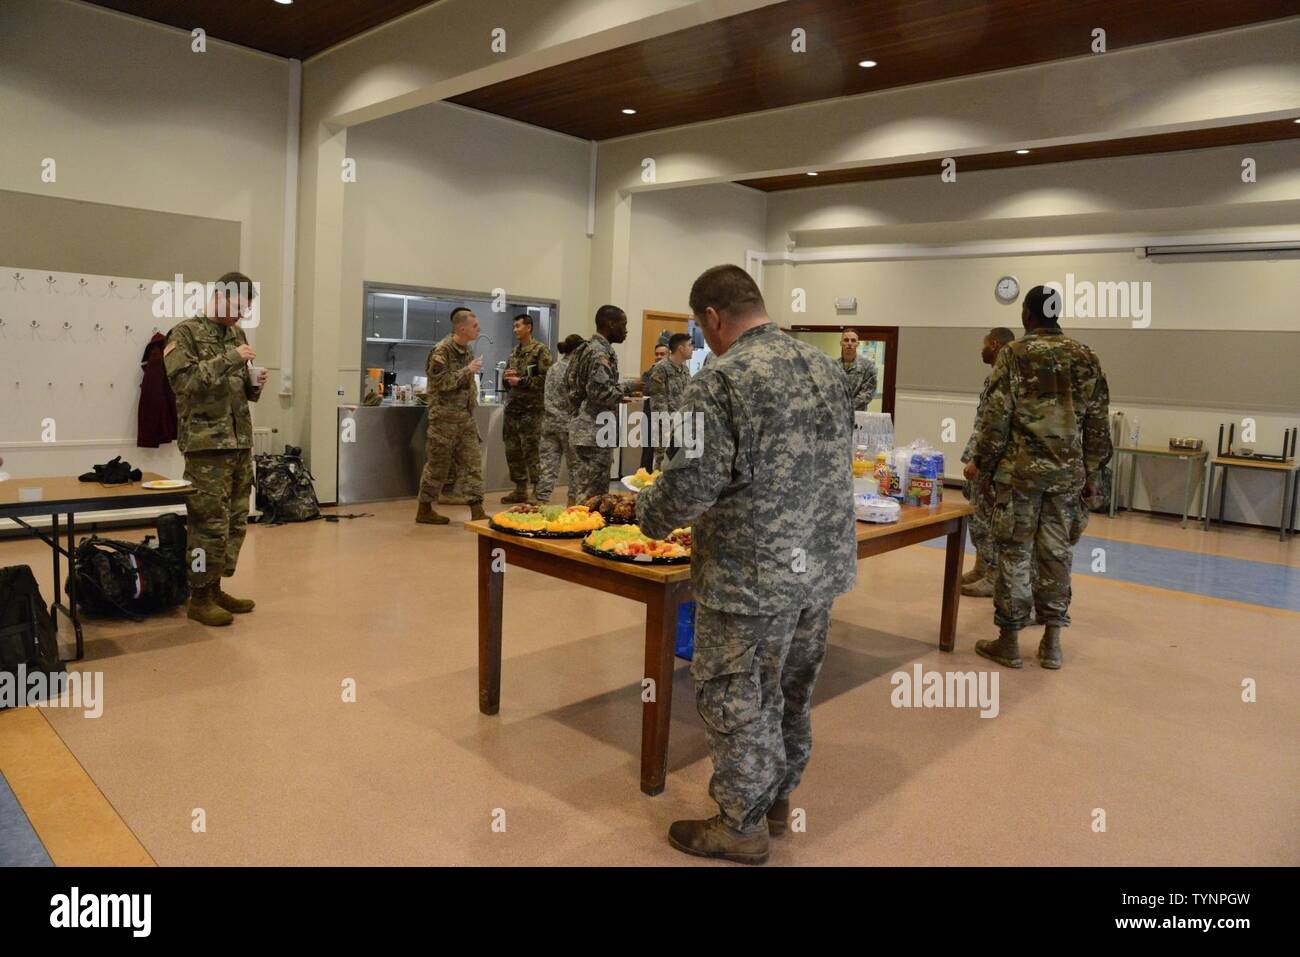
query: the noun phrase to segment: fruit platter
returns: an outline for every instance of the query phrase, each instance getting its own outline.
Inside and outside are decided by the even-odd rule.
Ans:
[[[580,504],[592,512],[600,514],[606,525],[635,524],[636,520],[636,499],[634,495],[624,492],[614,492],[589,498]]]
[[[638,526],[634,525],[612,525],[587,535],[582,545],[584,551],[602,558],[617,561],[648,564],[682,564],[690,562],[692,538],[690,528],[676,529],[664,540],[652,539],[642,533]]]
[[[578,538],[605,527],[604,517],[582,505],[569,506],[519,504],[493,515],[489,522],[489,528],[525,537],[548,538]]]
[[[633,475],[623,477],[621,481],[625,488],[632,492],[637,493],[654,483],[663,473],[659,470],[648,472],[643,466]]]

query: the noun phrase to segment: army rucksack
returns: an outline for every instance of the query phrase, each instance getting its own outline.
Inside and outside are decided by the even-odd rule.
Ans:
[[[59,659],[56,636],[50,616],[36,580],[28,565],[0,568],[0,675],[11,675],[10,681],[18,681],[20,665],[28,676],[40,672],[50,675],[63,672],[64,668]],[[16,688],[20,696],[26,695],[27,687]]]
[[[74,574],[78,605],[91,613],[111,617],[121,616],[139,621],[149,614],[182,604],[188,596],[184,525],[178,515],[166,514],[159,517],[157,545],[150,545],[155,536],[147,536],[143,542],[128,542],[91,536],[78,545],[65,589],[70,593]]]
[[[256,506],[262,514],[259,523],[278,524],[313,520],[321,517],[319,504],[314,488],[314,479],[301,460],[301,448],[286,445],[285,454],[258,454],[255,459]]]

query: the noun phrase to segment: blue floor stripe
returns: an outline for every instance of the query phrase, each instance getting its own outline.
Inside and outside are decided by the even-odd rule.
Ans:
[[[1131,543],[1084,535],[1075,548],[1071,574],[1130,582],[1165,589],[1300,612],[1300,568],[1289,566]],[[1104,549],[1105,573],[1092,571],[1094,548]],[[942,538],[924,543],[931,547],[945,547]]]
[[[25,866],[54,866],[52,861],[4,777],[0,773],[0,866],[6,867]]]

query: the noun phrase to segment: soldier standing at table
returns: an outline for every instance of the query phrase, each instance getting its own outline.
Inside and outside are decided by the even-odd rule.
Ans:
[[[613,305],[604,305],[595,313],[596,333],[575,352],[566,379],[576,387],[580,400],[579,408],[572,421],[570,434],[577,464],[570,477],[577,501],[607,493],[615,451],[620,447],[617,431],[619,405],[628,395],[641,393],[641,380],[620,380],[617,356],[611,345],[625,341],[627,333],[627,317],[623,310]]]
[[[549,370],[544,389],[544,405],[539,454],[539,477],[534,496],[540,504],[547,504],[558,479],[562,460],[568,464],[570,475],[566,502],[571,506],[575,501],[574,482],[572,476],[575,460],[569,436],[570,425],[574,412],[565,390],[566,373],[572,354],[584,341],[580,335],[571,334],[557,346],[559,357]]]
[[[997,543],[989,531],[991,504],[984,491],[992,481],[992,475],[980,475],[972,459],[978,434],[973,430],[961,458],[965,464],[964,475],[967,483],[966,496],[976,509],[969,522],[970,537],[976,548],[977,557],[974,569],[963,577],[962,594],[973,597],[992,597],[997,562]],[[984,338],[980,355],[985,365],[992,366],[1003,346],[1016,338],[1010,329],[999,327],[992,329]],[[986,379],[980,395],[975,418],[977,425],[983,413],[991,384],[991,374]]]
[[[209,626],[230,625],[233,615],[253,611],[254,601],[233,597],[221,589],[220,578],[233,576],[245,536],[253,478],[251,417],[248,403],[259,399],[268,375],[264,369],[254,383],[247,364],[256,356],[238,322],[249,313],[256,292],[250,279],[237,271],[224,274],[212,288],[206,314],[183,320],[169,331],[163,353],[165,370],[176,399],[178,416],[178,446],[185,458],[184,476],[195,488],[186,501],[189,599],[187,617]]]
[[[976,642],[977,654],[1011,668],[1022,668],[1017,637],[1035,611],[1045,630],[1037,652],[1041,667],[1054,670],[1062,667],[1060,629],[1069,624],[1072,551],[1086,526],[1089,507],[1100,503],[1097,489],[1100,472],[1111,456],[1108,385],[1097,358],[1089,348],[1063,334],[1058,324],[1060,293],[1039,285],[1025,295],[1021,313],[1026,335],[1002,349],[994,364],[987,396],[977,425],[973,461],[979,473],[993,475],[990,528],[999,545],[994,593],[995,619],[1000,637]]]
[[[690,382],[682,412],[701,424],[700,456],[674,455],[658,481],[637,496],[637,521],[648,536],[663,537],[679,526],[693,525],[692,583],[697,603],[692,675],[714,769],[709,789],[721,812],[710,820],[676,821],[669,830],[670,844],[688,854],[758,864],[767,860],[769,831],[779,834],[787,828],[790,795],[799,782],[811,751],[811,694],[824,657],[833,599],[852,587],[857,573],[851,462],[851,408],[845,377],[832,358],[782,332],[767,316],[762,296],[752,278],[736,265],[709,268],[690,290],[690,308],[716,358]]]
[[[841,339],[841,366],[849,384],[849,389],[854,411],[867,411],[870,403],[875,395],[878,379],[877,369],[872,358],[858,356],[859,337],[855,331],[848,329],[843,332]]]
[[[669,436],[669,416],[681,410],[683,395],[691,380],[688,364],[693,352],[693,345],[689,334],[675,333],[670,337],[667,355],[654,365],[648,373],[648,392],[652,402],[652,414],[658,423],[658,435],[662,444],[654,449],[653,470],[660,470],[672,444],[665,441]]]
[[[517,344],[508,359],[504,377],[510,388],[503,420],[503,438],[510,475],[516,490],[502,498],[502,503],[522,503],[530,500],[530,485],[534,490],[539,481],[539,445],[543,414],[545,384],[551,361],[549,349],[542,343],[533,338],[533,319],[525,312],[515,317],[513,327]]]
[[[416,522],[423,524],[447,524],[451,520],[433,508],[449,477],[456,473],[463,473],[466,499],[471,509],[471,520],[484,518],[482,459],[481,445],[473,415],[478,395],[475,376],[482,369],[482,359],[474,356],[468,346],[479,337],[479,323],[474,313],[466,307],[458,307],[451,313],[452,332],[432,349],[427,360],[428,390],[428,425],[425,466],[421,477]]]

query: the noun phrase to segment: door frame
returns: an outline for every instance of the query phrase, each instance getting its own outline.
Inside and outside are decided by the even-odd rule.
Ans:
[[[895,395],[897,372],[899,327],[895,326],[878,326],[854,324],[828,325],[801,325],[785,327],[792,332],[842,332],[850,329],[856,332],[861,340],[871,340],[884,341],[886,345],[886,355],[884,375],[881,386],[882,402],[882,411],[889,413],[896,423],[895,408]]]
[[[683,333],[689,332],[689,321],[693,318],[691,314],[650,309],[644,309],[642,316],[641,363],[638,368],[648,368],[653,358],[653,347],[645,333],[646,324],[649,319],[663,319],[683,322]]]

